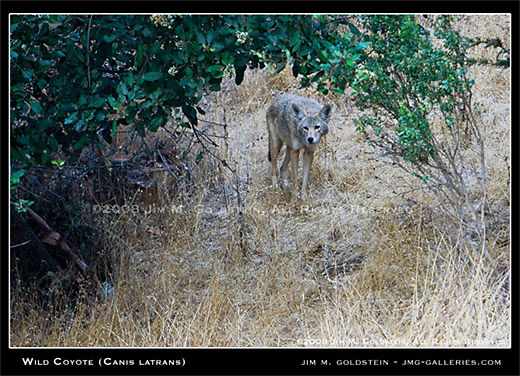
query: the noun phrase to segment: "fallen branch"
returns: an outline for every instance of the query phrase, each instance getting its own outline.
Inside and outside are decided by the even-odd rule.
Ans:
[[[46,243],[57,248],[58,253],[66,253],[81,270],[86,276],[87,270],[88,265],[77,255],[62,237],[59,233],[51,229],[44,219],[31,209],[27,207],[27,212],[37,223],[45,232],[40,238],[42,242]]]

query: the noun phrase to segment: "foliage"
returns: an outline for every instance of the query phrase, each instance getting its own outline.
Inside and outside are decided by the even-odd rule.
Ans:
[[[356,67],[355,74],[350,83],[361,109],[369,111],[356,122],[358,129],[366,134],[370,131],[376,135],[379,141],[395,154],[416,165],[426,162],[429,158],[436,157],[436,148],[428,116],[439,109],[447,126],[453,126],[460,96],[468,95],[468,90],[473,85],[473,81],[466,77],[467,68],[464,53],[466,46],[463,39],[445,24],[437,27],[438,35],[446,41],[444,48],[434,48],[432,36],[411,16],[371,16],[364,18],[364,26],[367,30],[365,37],[368,47],[360,63]],[[352,73],[348,69],[346,74]]]
[[[432,33],[425,30],[414,16],[374,16],[364,17],[363,22],[369,47],[358,66],[359,71],[352,83],[360,107],[365,114],[355,121],[358,129],[375,145],[381,148],[394,163],[423,180],[437,195],[449,204],[444,208],[457,222],[464,234],[469,237],[475,237],[481,241],[485,241],[485,224],[476,207],[485,207],[485,167],[483,138],[471,100],[474,81],[467,76],[468,68],[473,62],[468,57],[468,49],[473,45],[453,29],[451,17],[442,15],[432,19]],[[468,173],[476,177],[480,192],[476,198],[469,193],[470,182]],[[468,161],[467,147],[477,156],[478,163],[474,164]],[[481,251],[474,248],[477,255]]]
[[[12,172],[10,175],[10,191],[12,191],[19,187],[20,179],[24,174],[26,172],[23,170],[19,170]],[[28,207],[35,203],[34,202],[30,200],[20,199],[17,201],[13,202],[14,208],[18,213],[26,212]]]
[[[103,149],[103,140],[110,143],[118,124],[130,124],[142,136],[146,130],[155,131],[172,119],[179,129],[192,127],[196,133],[197,115],[204,113],[198,105],[205,90],[219,91],[225,73],[235,72],[237,85],[242,82],[246,67],[257,68],[270,64],[280,71],[287,62],[287,50],[296,57],[294,72],[306,75],[313,73],[322,74],[327,69],[328,25],[310,16],[195,16],[187,15],[131,16],[24,15],[11,17],[11,127],[12,139],[11,156],[22,169],[35,163],[50,166],[52,156],[59,151],[76,159],[84,147],[91,144]],[[319,59],[323,66],[309,68],[305,61]]]
[[[17,188],[19,184],[20,180],[20,178],[24,175],[24,171],[22,170],[18,170],[16,171],[11,173],[10,176],[10,190],[13,190]]]

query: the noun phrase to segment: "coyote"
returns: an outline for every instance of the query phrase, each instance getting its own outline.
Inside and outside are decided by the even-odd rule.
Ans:
[[[266,114],[267,126],[269,134],[269,144],[268,159],[271,163],[272,183],[274,188],[277,178],[277,158],[283,145],[286,144],[286,154],[279,174],[284,175],[290,159],[291,165],[292,184],[295,189],[297,185],[297,172],[300,150],[304,148],[303,163],[303,180],[301,192],[302,199],[307,200],[307,189],[310,169],[313,161],[314,153],[321,138],[328,133],[329,128],[326,122],[330,118],[331,106],[327,105],[324,106],[312,99],[288,94],[283,94],[276,97],[268,109]]]

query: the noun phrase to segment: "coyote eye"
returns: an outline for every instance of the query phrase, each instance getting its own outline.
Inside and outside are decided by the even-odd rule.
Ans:
[[[302,128],[306,131],[308,131],[308,127],[304,127]]]
[[[319,126],[315,126],[315,130],[318,130],[322,127],[318,125]]]

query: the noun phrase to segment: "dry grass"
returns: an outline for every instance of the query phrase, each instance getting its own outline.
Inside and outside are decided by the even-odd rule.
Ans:
[[[483,116],[489,171],[490,220],[497,225],[489,231],[490,250],[497,258],[497,263],[484,270],[463,260],[462,246],[430,209],[435,206],[434,199],[421,189],[421,184],[383,162],[376,151],[364,144],[352,125],[357,111],[345,96],[318,97],[311,89],[301,89],[288,70],[276,76],[266,72],[248,72],[241,87],[230,82],[222,92],[205,97],[207,120],[227,124],[228,137],[216,152],[236,173],[222,166],[218,160],[207,157],[193,169],[191,189],[180,189],[181,194],[164,192],[152,208],[140,204],[139,214],[98,214],[105,222],[105,250],[116,266],[111,282],[116,290],[109,299],[95,306],[79,302],[75,309],[52,318],[41,310],[12,300],[11,344],[15,346],[65,346],[202,347],[356,346],[491,347],[510,345],[509,242],[509,207],[510,119],[509,70],[477,66],[471,71],[477,82],[475,100],[489,111]],[[334,104],[331,132],[317,153],[311,174],[309,203],[292,200],[289,187],[274,191],[270,187],[265,110],[272,99],[284,91],[308,96]],[[471,17],[460,20],[463,32],[472,33],[484,24],[489,35],[507,35],[510,26],[506,19],[492,20]],[[223,132],[217,125],[210,132]],[[410,197],[423,205],[411,204]]]

